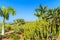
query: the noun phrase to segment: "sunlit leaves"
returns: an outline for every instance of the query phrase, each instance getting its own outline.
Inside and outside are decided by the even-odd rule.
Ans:
[[[3,13],[0,7],[0,16],[3,16]]]
[[[12,8],[7,8],[4,6],[3,5],[1,9],[0,7],[0,14],[4,19],[8,20],[9,18],[9,14],[12,14],[14,16],[16,13],[14,9]]]
[[[17,14],[16,13],[14,9],[10,7],[9,6],[8,11],[10,14],[11,12],[13,16]]]

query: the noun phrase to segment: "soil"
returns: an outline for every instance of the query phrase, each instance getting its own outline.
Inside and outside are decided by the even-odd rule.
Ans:
[[[15,31],[10,31],[5,33],[6,34],[8,34],[8,35],[14,32]],[[14,40],[12,38],[6,39],[5,37],[4,39],[0,39],[1,40]],[[17,35],[20,36],[20,40],[24,40],[23,36],[21,35]],[[59,37],[55,40],[60,40],[60,35]]]
[[[1,40],[14,40],[12,38],[6,39],[8,38],[5,38]]]
[[[23,36],[22,35],[18,35],[20,36],[20,40],[24,40]]]
[[[6,34],[10,34],[14,32],[13,30],[9,30],[11,31],[4,33]]]
[[[4,33],[9,35],[15,31],[11,30],[9,30],[11,31]],[[0,39],[1,40],[14,40],[12,38],[6,39],[8,38],[3,38],[5,39]],[[23,36],[21,35],[17,35],[21,37],[20,38],[19,40],[24,40]]]
[[[55,40],[60,40],[60,35],[59,37]]]

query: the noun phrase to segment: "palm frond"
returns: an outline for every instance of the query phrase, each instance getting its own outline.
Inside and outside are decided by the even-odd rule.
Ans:
[[[1,18],[3,16],[3,12],[0,7],[0,14]]]
[[[12,8],[9,7],[8,10],[9,13],[12,13],[13,17],[16,13],[16,11]]]

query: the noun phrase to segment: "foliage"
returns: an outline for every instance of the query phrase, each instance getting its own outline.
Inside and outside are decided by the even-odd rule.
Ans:
[[[8,20],[9,18],[9,14],[12,13],[10,14],[15,15],[16,14],[14,9],[10,7],[7,8],[4,6],[3,5],[1,9],[0,7],[0,14],[3,18],[4,16],[4,19]]]
[[[6,39],[10,38],[13,38],[15,40],[19,40],[21,38],[19,36],[14,34],[9,34],[11,35],[6,35],[2,36],[1,34],[0,38],[8,38]]]
[[[20,37],[14,34],[12,34],[11,33],[10,38],[13,38],[15,40],[19,40],[20,38]]]
[[[10,28],[12,27],[10,26],[6,26],[5,28],[5,32],[7,32],[13,29]]]
[[[15,32],[15,33],[19,34],[24,33],[24,31],[23,26],[18,26],[14,25],[14,27],[12,27]]]
[[[5,29],[5,20],[8,20],[9,19],[9,15],[12,14],[14,16],[16,13],[14,9],[10,7],[6,8],[7,7],[2,6],[2,8],[0,8],[0,16],[3,17],[3,22],[2,31],[2,35],[6,34],[4,33]]]
[[[13,21],[15,22],[15,24],[21,25],[25,24],[25,23],[24,19],[17,19]]]
[[[48,40],[50,39],[53,40],[53,38],[58,38],[56,37],[60,36],[60,7],[59,7],[52,9],[47,9],[47,6],[44,6],[44,8],[41,4],[38,9],[37,7],[36,11],[35,9],[36,13],[34,14],[37,18],[38,16],[38,20],[33,22],[25,22],[24,19],[18,19],[13,22],[17,23],[15,25],[14,23],[12,29],[16,32],[14,33],[21,34],[23,35],[21,36],[23,36],[25,40],[45,40],[43,39]],[[15,39],[16,38],[17,39],[15,35],[13,34],[12,36],[12,33],[10,37]],[[5,30],[10,30],[10,27],[6,27],[9,28]],[[25,25],[20,25],[23,24]],[[8,36],[7,38],[9,38]]]
[[[2,35],[0,35],[0,40],[2,37]]]
[[[1,30],[2,26],[1,28],[2,25],[0,23],[0,36],[1,34],[2,28]]]

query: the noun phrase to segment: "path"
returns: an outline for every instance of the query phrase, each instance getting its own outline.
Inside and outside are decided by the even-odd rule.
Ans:
[[[12,30],[11,31],[4,33],[6,34],[10,34],[15,32]]]
[[[5,33],[5,34],[9,34],[8,35],[12,33],[14,33],[14,31],[12,30],[10,31]],[[19,40],[24,40],[23,36],[21,35],[17,35],[21,37],[20,38]],[[7,39],[5,38],[1,40],[14,40],[11,38]]]
[[[55,40],[60,40],[60,35],[59,37]]]
[[[5,33],[5,34],[9,34],[8,35],[12,33],[15,33],[13,32],[15,31],[11,30],[10,31]],[[24,40],[23,36],[18,34],[19,37],[20,35],[20,39],[18,40]],[[7,39],[5,38],[1,40],[14,40],[11,38]],[[55,40],[60,40],[60,35],[59,37]]]

